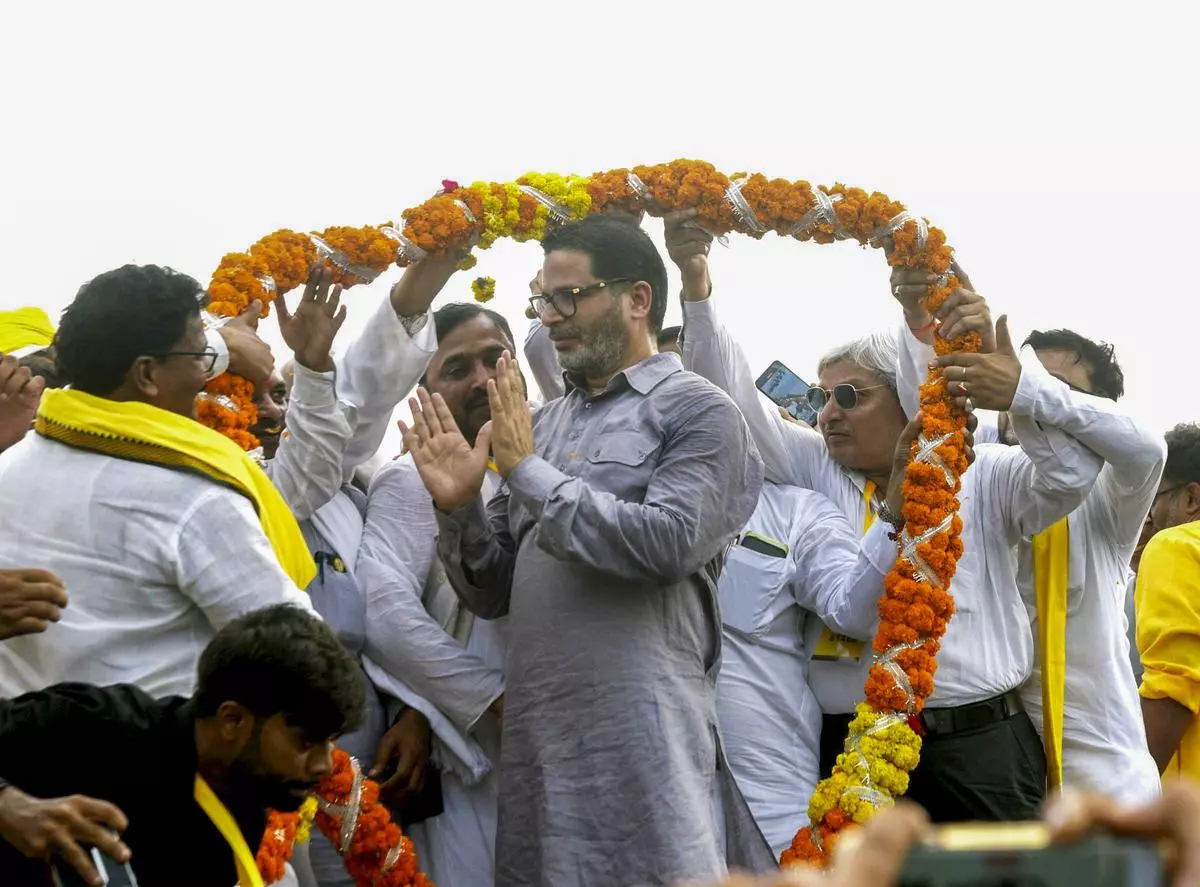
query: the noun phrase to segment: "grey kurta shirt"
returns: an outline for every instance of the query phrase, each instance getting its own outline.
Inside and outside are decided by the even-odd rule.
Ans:
[[[451,515],[439,514],[439,553],[464,604],[482,618],[510,616],[496,868],[498,887],[637,887],[719,876],[724,868],[713,802],[718,756],[715,734],[715,673],[721,643],[715,586],[725,548],[755,510],[763,468],[740,413],[724,392],[683,369],[675,355],[661,353],[619,374],[595,397],[576,387],[534,414],[535,455],[523,460],[485,511],[479,501]]]

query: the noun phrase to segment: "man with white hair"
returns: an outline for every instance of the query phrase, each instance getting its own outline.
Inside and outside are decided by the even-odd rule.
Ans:
[[[1045,795],[1045,761],[1038,735],[1018,692],[1032,668],[1033,643],[1015,575],[1017,541],[1056,522],[1080,503],[1101,470],[1099,458],[1052,428],[1046,434],[1057,435],[1059,461],[1033,464],[1019,448],[977,447],[975,465],[963,475],[960,495],[964,550],[952,586],[957,613],[941,645],[936,686],[916,724],[924,735],[921,763],[913,773],[908,795],[926,807],[934,821],[1027,819],[1035,816]],[[763,458],[767,480],[814,489],[834,501],[853,524],[865,533],[877,517],[899,526],[899,519],[880,505],[879,490],[887,488],[897,439],[907,421],[896,391],[897,350],[894,335],[870,335],[827,354],[819,364],[819,383],[810,393],[819,414],[820,437],[783,420],[760,400],[744,354],[714,315],[707,261],[709,235],[694,226],[676,238],[671,253],[693,252],[684,273],[685,365],[725,389],[741,408]],[[860,701],[872,658],[869,650],[811,620],[805,636],[813,655],[808,681],[826,714],[822,731],[822,772],[828,772],[844,738],[853,707]],[[1024,410],[1013,407],[1013,423],[1029,423],[1041,369],[1030,366],[1021,378]]]

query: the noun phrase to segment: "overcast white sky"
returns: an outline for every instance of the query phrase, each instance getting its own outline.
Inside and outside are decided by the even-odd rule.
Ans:
[[[530,169],[575,173],[688,157],[707,159],[727,173],[739,170],[882,190],[945,229],[977,286],[1022,337],[1030,327],[1068,326],[1114,343],[1126,373],[1129,411],[1158,429],[1198,417],[1192,340],[1200,314],[1194,265],[1200,185],[1196,110],[1200,65],[1190,4],[1021,3],[657,2],[253,3],[16,3],[5,6],[0,236],[9,270],[0,305],[41,304],[55,317],[89,276],[128,262],[168,264],[206,281],[220,257],[281,226],[303,230],[381,222],[432,194],[442,178],[509,180]],[[729,249],[713,248],[712,265],[721,312],[760,369],[776,357],[809,378],[822,351],[897,318],[880,252],[734,237]],[[482,255],[479,267],[452,280],[447,297],[468,299],[470,277],[489,273],[499,281],[496,305],[522,331],[526,284],[541,260],[538,246],[505,243]],[[345,340],[360,328],[398,270],[370,287],[351,290]],[[661,243],[661,223],[646,222]]]

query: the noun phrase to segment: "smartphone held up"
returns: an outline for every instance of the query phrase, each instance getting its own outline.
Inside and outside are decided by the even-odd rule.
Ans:
[[[814,427],[817,420],[817,411],[811,404],[808,394],[810,385],[779,361],[772,362],[756,381],[756,387],[773,402],[786,410],[794,419]]]

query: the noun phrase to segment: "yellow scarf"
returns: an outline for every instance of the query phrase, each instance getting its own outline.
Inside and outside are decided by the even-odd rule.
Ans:
[[[35,424],[37,434],[82,449],[121,458],[201,474],[245,496],[253,504],[264,531],[282,568],[300,589],[307,588],[317,569],[294,516],[263,470],[231,440],[193,420],[143,403],[113,401],[70,389],[46,390],[42,397]]]
[[[0,354],[8,354],[35,346],[43,349],[51,344],[55,333],[54,327],[45,311],[34,307],[25,307],[10,311],[0,311]]]
[[[232,848],[238,877],[238,887],[264,887],[264,882],[256,862],[254,853],[247,843],[235,819],[224,804],[201,776],[197,775],[195,779],[194,798]]]
[[[1069,571],[1069,521],[1065,517],[1051,527],[1033,537],[1032,545],[1038,628],[1038,648],[1042,670],[1043,738],[1046,753],[1048,786],[1054,789],[1062,784],[1062,739],[1065,693],[1067,604]]]

